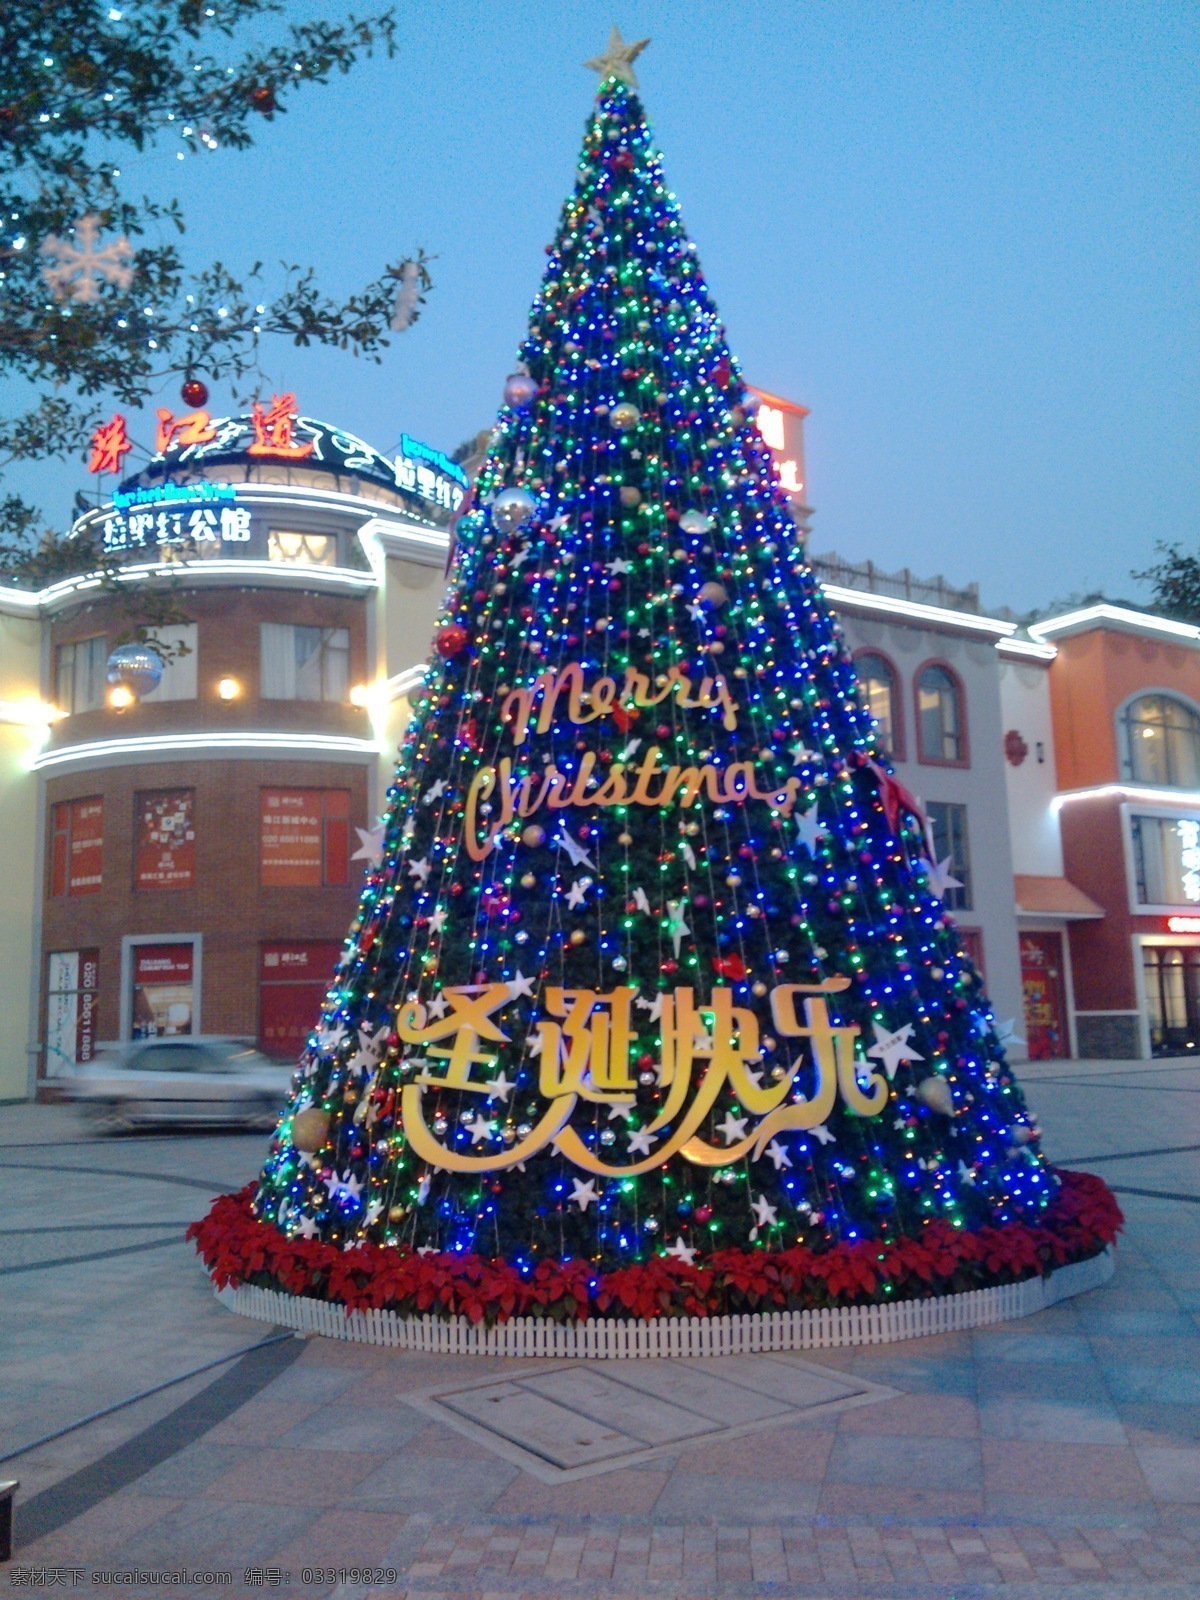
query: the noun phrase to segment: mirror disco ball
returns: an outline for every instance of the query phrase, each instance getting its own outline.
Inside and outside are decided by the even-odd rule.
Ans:
[[[164,671],[164,662],[159,652],[147,645],[137,644],[128,644],[117,647],[111,654],[107,663],[107,679],[109,683],[123,685],[139,698],[157,688],[162,679]]]

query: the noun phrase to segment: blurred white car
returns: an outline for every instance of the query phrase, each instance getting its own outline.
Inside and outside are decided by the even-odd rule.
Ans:
[[[197,1038],[146,1039],[101,1050],[92,1062],[78,1066],[64,1089],[97,1131],[116,1132],[153,1124],[217,1124],[272,1130],[284,1106],[293,1068],[272,1061],[245,1042]]]

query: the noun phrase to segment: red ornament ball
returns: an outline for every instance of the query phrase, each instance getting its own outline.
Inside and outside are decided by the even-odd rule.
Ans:
[[[459,624],[453,622],[440,629],[436,637],[436,649],[443,658],[450,658],[462,652],[468,644],[468,635],[466,629]]]
[[[181,396],[185,404],[194,408],[204,406],[208,400],[209,394],[207,386],[197,378],[187,378],[181,386]]]
[[[707,1223],[712,1218],[712,1207],[708,1205],[701,1205],[695,1209],[695,1217],[697,1222],[702,1225]]]
[[[253,109],[267,116],[276,110],[276,101],[273,89],[269,86],[264,85],[255,88],[250,92],[249,99]]]

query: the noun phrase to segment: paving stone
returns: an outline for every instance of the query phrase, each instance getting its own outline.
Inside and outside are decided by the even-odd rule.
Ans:
[[[254,1561],[396,1564],[406,1576],[386,1597],[469,1599],[742,1600],[773,1594],[783,1600],[928,1600],[1012,1593],[1014,1600],[1191,1600],[1200,1580],[1200,1209],[1124,1197],[1129,1222],[1114,1284],[1025,1322],[892,1346],[805,1354],[802,1364],[836,1387],[862,1378],[896,1387],[896,1399],[715,1441],[695,1435],[651,1462],[571,1484],[546,1485],[405,1404],[405,1392],[441,1383],[505,1382],[556,1364],[438,1357],[312,1339],[286,1374],[195,1443],[31,1547],[40,1560],[85,1553],[140,1561],[233,1558],[238,1569]],[[2,1380],[13,1404],[50,1412],[97,1389],[87,1333],[117,1378],[153,1376],[144,1329],[161,1327],[187,1359],[255,1342],[266,1332],[216,1308],[184,1250],[101,1286],[95,1276],[61,1291],[44,1312],[68,1326],[70,1348],[54,1349],[38,1316],[15,1328],[0,1304],[0,1340],[12,1329]],[[1124,1088],[1093,1097],[1034,1079],[1030,1092],[1051,1144],[1075,1136],[1074,1150],[1129,1148]],[[647,1403],[642,1430],[713,1395],[702,1364],[598,1363],[599,1375],[640,1392]],[[137,1419],[73,1436],[69,1449],[29,1459],[28,1482],[42,1487],[138,1433]],[[200,1173],[215,1148],[236,1184],[236,1147],[257,1160],[259,1141],[178,1140],[156,1164]],[[1177,1097],[1141,1095],[1165,1103],[1138,1115],[1136,1139],[1148,1148],[1171,1143]],[[88,1202],[119,1221],[138,1194],[133,1182],[116,1206],[108,1186],[91,1183]],[[728,1416],[757,1417],[777,1396],[746,1383]],[[57,1193],[30,1176],[29,1205],[54,1205]],[[1143,1157],[1146,1187],[1175,1187]],[[1200,1194],[1200,1161],[1189,1155],[1195,1190]],[[200,1343],[187,1345],[193,1313]]]

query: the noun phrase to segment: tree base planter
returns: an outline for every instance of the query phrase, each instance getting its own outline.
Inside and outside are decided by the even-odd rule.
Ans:
[[[218,1300],[234,1313],[305,1333],[382,1346],[442,1354],[525,1357],[590,1358],[696,1357],[888,1343],[920,1336],[962,1330],[1022,1318],[1110,1281],[1116,1263],[1110,1246],[1095,1256],[1020,1282],[932,1298],[829,1309],[708,1317],[675,1317],[652,1320],[600,1319],[564,1324],[545,1318],[516,1318],[487,1329],[464,1317],[400,1316],[388,1310],[348,1311],[338,1304],[245,1285],[216,1290]]]

